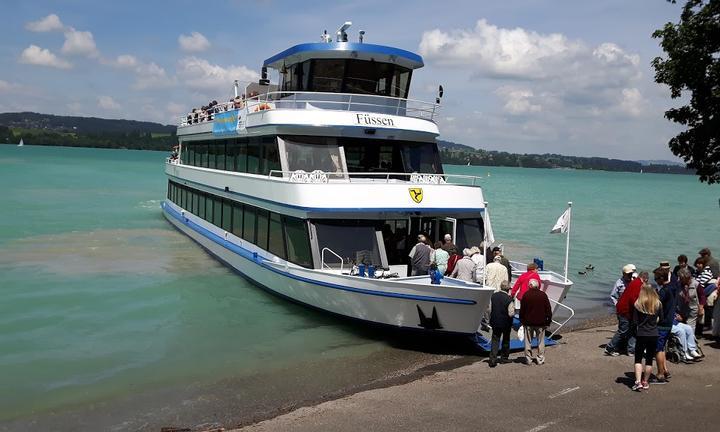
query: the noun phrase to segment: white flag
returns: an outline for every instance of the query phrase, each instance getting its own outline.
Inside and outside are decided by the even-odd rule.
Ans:
[[[487,206],[485,209],[485,243],[486,241],[485,247],[487,248],[495,242],[494,234],[492,229],[490,216]]]
[[[552,229],[549,233],[566,233],[568,229],[570,221],[570,207],[568,207],[564,213],[560,216]]]

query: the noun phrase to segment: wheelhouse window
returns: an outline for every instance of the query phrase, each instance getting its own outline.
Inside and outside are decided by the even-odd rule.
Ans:
[[[281,70],[282,82],[282,90],[287,91],[307,91],[375,95],[408,98],[412,70],[398,65],[370,60],[342,59],[314,59],[298,63]]]

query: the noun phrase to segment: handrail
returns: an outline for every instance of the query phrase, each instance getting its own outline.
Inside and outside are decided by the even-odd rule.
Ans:
[[[405,177],[407,182],[415,184],[457,185],[470,186],[480,186],[475,183],[480,181],[483,177],[458,174],[410,173],[382,172],[325,172],[317,170],[310,173],[299,170],[290,171],[278,170],[271,170],[268,175],[268,178],[283,179],[290,182],[305,183],[351,182],[352,178],[365,178],[370,177],[374,180],[379,180],[389,183],[393,180],[398,180],[398,177]],[[450,179],[467,180],[471,184],[459,183],[449,183]],[[324,174],[324,176],[301,176],[297,175],[299,172],[308,174],[319,173]],[[319,177],[324,181],[314,181]]]
[[[329,252],[340,260],[340,268],[341,274],[344,269],[344,261],[341,256],[340,256],[329,248],[325,247],[321,250],[321,268],[326,268],[332,270],[332,269],[329,265],[325,264],[325,252],[327,251]]]
[[[573,309],[566,305],[560,302],[550,299],[549,299],[551,302],[566,309],[570,311],[570,315],[566,320],[561,323],[552,319],[550,320],[555,324],[559,326],[548,336],[551,338],[568,322],[574,317],[575,313],[574,309]]]
[[[319,92],[273,91],[242,99],[239,103],[240,107],[236,108],[233,101],[220,103],[205,111],[200,110],[191,112],[180,118],[180,126],[212,121],[215,114],[237,109],[245,111],[247,115],[263,112],[268,109],[330,109],[335,110],[371,112],[433,120],[441,106],[436,103],[404,98],[378,95],[347,93]],[[322,108],[311,104],[321,104],[332,108]]]

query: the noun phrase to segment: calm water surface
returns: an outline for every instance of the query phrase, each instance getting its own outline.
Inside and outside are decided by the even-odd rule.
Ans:
[[[0,146],[0,296],[0,428],[19,428],[28,419],[136,398],[156,390],[200,386],[224,380],[262,381],[246,388],[245,400],[264,400],[269,392],[294,394],[284,377],[312,373],[307,383],[342,378],[350,383],[369,357],[392,358],[392,366],[417,360],[415,353],[398,350],[377,335],[269,296],[216,262],[194,243],[173,229],[162,217],[159,206],[167,188],[162,166],[166,153],[66,148]],[[700,247],[709,246],[720,255],[719,188],[702,185],[692,176],[451,166],[447,172],[482,175],[497,241],[504,243],[510,259],[526,260],[539,255],[549,267],[562,271],[565,236],[547,233],[570,200],[574,202],[570,277],[577,281],[567,301],[584,317],[605,312],[604,301],[623,264],[629,262],[650,270],[660,259],[672,259],[681,252],[693,257]],[[123,422],[122,415],[115,422],[118,429],[143,427]],[[591,262],[596,270],[583,277],[577,273]]]

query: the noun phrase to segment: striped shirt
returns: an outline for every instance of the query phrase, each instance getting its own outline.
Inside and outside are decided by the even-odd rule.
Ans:
[[[711,269],[707,266],[700,274],[695,277],[695,279],[701,287],[706,287],[704,286],[708,285],[709,281],[713,279],[713,275]]]

